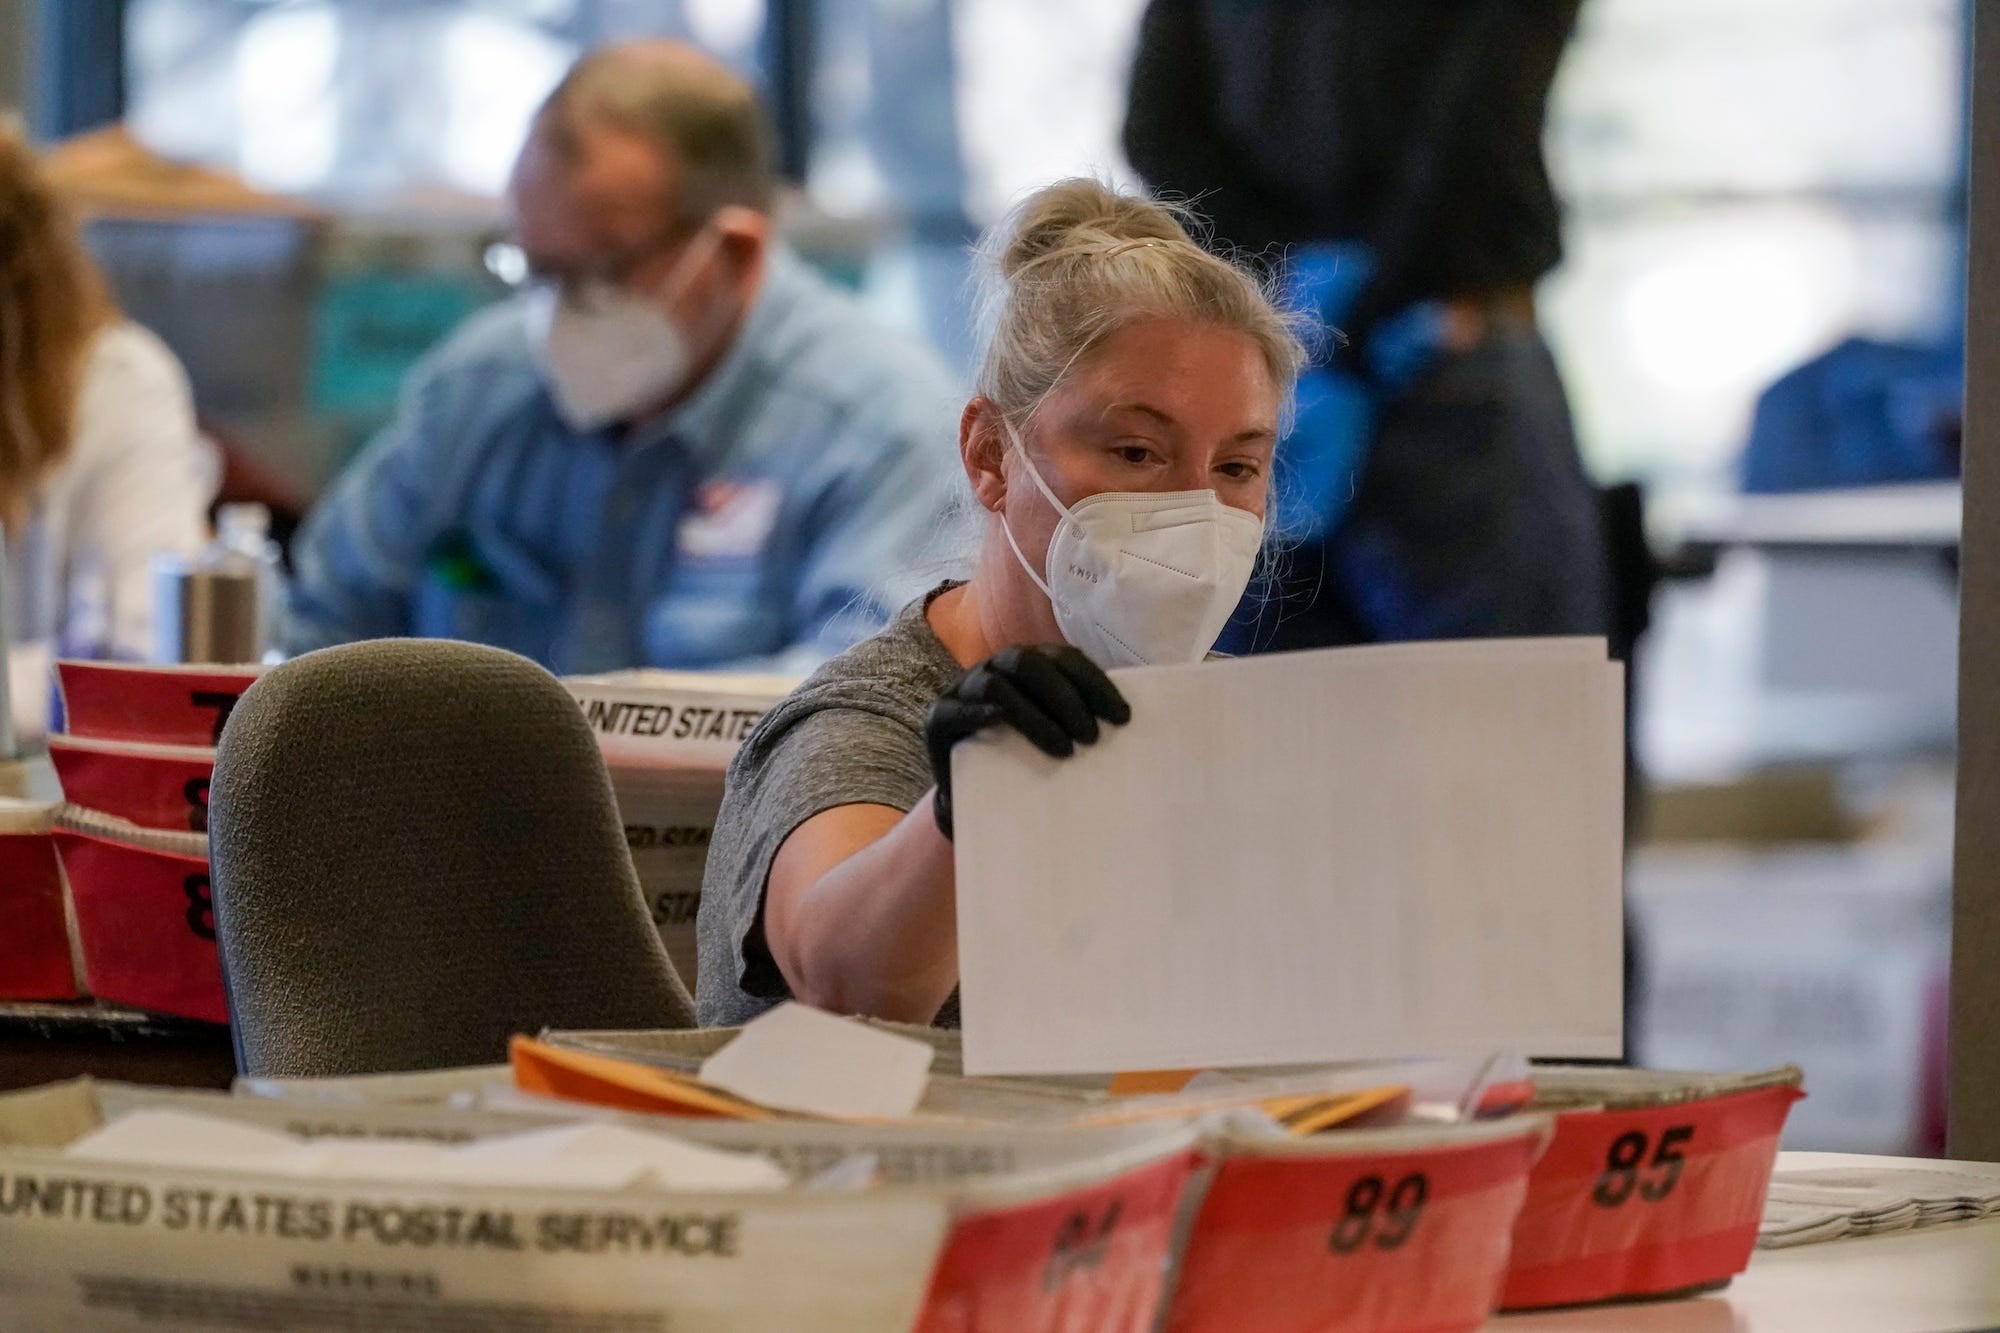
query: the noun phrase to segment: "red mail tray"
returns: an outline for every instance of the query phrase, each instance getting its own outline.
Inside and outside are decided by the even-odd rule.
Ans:
[[[62,874],[52,835],[54,806],[0,800],[0,1000],[60,1000],[77,998],[79,990],[65,902]]]
[[[192,844],[187,850],[169,850],[61,828],[55,836],[74,903],[87,989],[97,998],[155,1012],[215,1022],[228,1021],[215,933],[206,855],[187,854],[206,841],[194,835],[153,835]]]
[[[1514,1222],[1527,1191],[1530,1168],[1548,1135],[1548,1123],[1535,1117],[1466,1125],[1337,1131],[1301,1140],[1227,1139],[1212,1147],[1214,1174],[1184,1250],[1167,1326],[1170,1333],[1445,1333],[1483,1326],[1499,1300]]]
[[[212,748],[95,740],[58,734],[49,738],[50,754],[66,799],[71,803],[118,817],[144,828],[205,833],[207,828],[208,796],[215,758]]]
[[[180,666],[64,660],[57,665],[67,732],[84,738],[189,746],[213,746],[218,740],[232,708],[261,672],[258,667]]]
[[[1782,1130],[1791,1105],[1802,1096],[1800,1070],[1787,1067],[1755,1075],[1731,1076],[1586,1069],[1537,1071],[1537,1106],[1556,1113],[1556,1136],[1536,1166],[1515,1233],[1503,1307],[1510,1309],[1538,1308],[1688,1292],[1723,1284],[1749,1264]]]

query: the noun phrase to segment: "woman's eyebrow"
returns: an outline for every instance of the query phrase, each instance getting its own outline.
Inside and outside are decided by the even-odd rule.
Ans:
[[[1142,402],[1123,402],[1111,404],[1106,410],[1107,413],[1124,411],[1129,412],[1136,412],[1152,418],[1164,425],[1177,426],[1178,422],[1172,415],[1164,410]]]
[[[1106,414],[1117,412],[1135,412],[1149,417],[1165,426],[1178,428],[1179,422],[1167,411],[1143,402],[1123,402],[1110,405],[1106,410]],[[1236,444],[1249,443],[1277,439],[1277,431],[1274,427],[1260,426],[1246,429],[1230,437],[1229,443]]]

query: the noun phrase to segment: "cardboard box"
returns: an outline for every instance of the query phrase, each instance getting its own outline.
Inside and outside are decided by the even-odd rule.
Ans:
[[[766,712],[797,683],[792,679],[645,670],[567,678],[564,683],[582,708],[607,764],[640,884],[666,949],[691,992],[697,984],[698,958],[695,930],[708,846],[723,795],[727,767],[740,744]]]
[[[699,974],[696,928],[707,855],[723,793],[722,775],[718,772],[618,767],[611,769],[612,786],[640,887],[663,943],[683,982],[693,991]]]
[[[1636,1045],[1646,1064],[1680,1068],[1755,1068],[1788,1061],[1801,1067],[1813,1094],[1789,1118],[1784,1147],[1906,1156],[1924,1151],[1925,1045],[1934,1018],[1928,1000],[1948,965],[1950,933],[1950,840],[1872,840],[1845,845],[1648,846],[1635,852],[1627,881],[1640,984],[1635,1016]]]
[[[1863,823],[1842,798],[1837,770],[1824,766],[1802,766],[1763,770],[1727,781],[1660,785],[1647,793],[1644,823],[1645,841],[1654,844],[1744,843],[1765,845],[1789,843],[1847,843],[1863,833]]]
[[[595,676],[568,677],[564,683],[583,710],[609,766],[722,774],[740,744],[766,712],[799,682],[788,678],[639,670]]]

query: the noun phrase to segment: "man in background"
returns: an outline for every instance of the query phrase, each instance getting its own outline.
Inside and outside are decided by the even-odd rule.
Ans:
[[[1301,541],[1269,590],[1255,589],[1225,643],[1239,651],[1391,640],[1606,632],[1610,605],[1598,495],[1579,458],[1564,390],[1536,324],[1533,284],[1560,260],[1558,212],[1540,148],[1548,92],[1581,0],[1153,0],[1144,17],[1124,139],[1131,161],[1153,187],[1196,199],[1221,241],[1262,255],[1277,267],[1294,299],[1338,331],[1300,387],[1297,428],[1278,450],[1279,531]]]
[[[297,537],[283,647],[294,653],[353,639],[407,635],[460,638],[506,647],[567,675],[639,666],[798,672],[872,631],[885,619],[884,584],[917,562],[949,504],[961,394],[934,355],[879,328],[772,238],[773,152],[765,117],[750,87],[723,66],[684,44],[648,42],[606,48],[580,60],[539,110],[510,181],[508,206],[532,281],[527,292],[478,314],[412,373],[398,416],[330,490]]]

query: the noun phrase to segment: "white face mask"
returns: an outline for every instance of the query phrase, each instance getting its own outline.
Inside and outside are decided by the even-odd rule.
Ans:
[[[1002,514],[1002,528],[1025,572],[1049,598],[1057,624],[1067,641],[1103,668],[1198,662],[1209,652],[1246,590],[1261,547],[1263,526],[1256,516],[1224,504],[1213,490],[1160,493],[1099,493],[1065,508],[1043,479],[1010,429],[1010,440],[1036,486],[1061,517],[1047,547],[1046,580],[1025,558]]]
[[[594,430],[626,419],[672,398],[686,387],[694,356],[688,333],[665,311],[664,302],[677,293],[684,276],[706,249],[699,239],[682,255],[661,285],[661,296],[649,297],[595,282],[576,299],[564,299],[552,284],[530,292],[528,310],[531,345],[563,419],[578,431]]]

